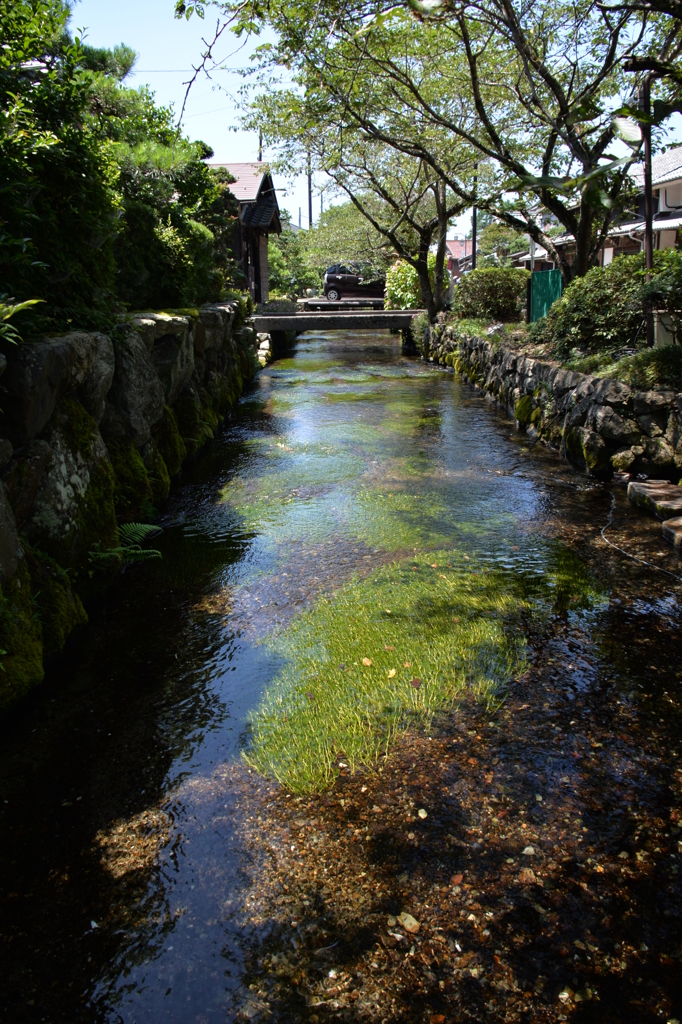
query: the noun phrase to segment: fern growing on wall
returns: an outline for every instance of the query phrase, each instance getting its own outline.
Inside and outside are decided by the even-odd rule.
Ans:
[[[102,550],[98,542],[88,554],[89,562],[94,568],[107,566],[111,559],[119,559],[123,565],[139,561],[162,558],[161,552],[156,549],[142,547],[143,543],[151,536],[160,533],[160,528],[156,525],[141,523],[127,523],[119,526],[119,546]]]

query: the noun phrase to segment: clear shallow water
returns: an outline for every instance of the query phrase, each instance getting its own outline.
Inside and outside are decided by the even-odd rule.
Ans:
[[[529,455],[510,424],[450,376],[401,356],[397,339],[369,334],[304,336],[291,358],[273,363],[245,395],[230,427],[186,474],[163,512],[162,561],[127,572],[49,680],[3,726],[0,768],[2,882],[0,916],[5,983],[0,1002],[6,1020],[158,1022],[225,1021],[248,1003],[243,959],[268,930],[252,910],[258,899],[257,865],[243,836],[254,777],[239,758],[240,748],[249,747],[260,707],[297,661],[310,673],[310,653],[288,646],[302,611],[335,602],[399,566],[417,565],[420,584],[437,590],[441,576],[419,576],[446,551],[446,569],[492,579],[520,604],[499,641],[521,640],[531,658],[533,640],[522,603],[530,595],[539,614],[566,613],[564,629],[552,639],[557,662],[566,662],[578,692],[595,685],[594,649],[611,650],[612,675],[630,698],[637,683],[646,679],[648,698],[675,678],[675,656],[669,628],[680,615],[673,584],[605,550],[593,526],[607,521],[611,491],[588,481],[538,446]],[[654,524],[629,508],[618,491],[613,537],[677,572],[677,557],[662,547]],[[654,642],[663,625],[667,631],[658,648],[660,680],[653,683],[634,642]],[[416,579],[394,583],[401,593],[419,593]],[[407,615],[401,630],[408,648],[415,628]],[[408,688],[411,668],[397,697],[424,692]]]

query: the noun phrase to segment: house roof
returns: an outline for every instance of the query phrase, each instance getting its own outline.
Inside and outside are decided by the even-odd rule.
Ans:
[[[677,146],[652,158],[652,186],[656,187],[676,179],[682,179],[682,146]],[[644,179],[644,171],[642,163],[633,167],[631,172],[632,176],[639,186],[643,189]]]
[[[466,256],[470,256],[472,253],[472,240],[470,239],[461,240],[457,239],[446,240],[447,255],[450,258],[460,259]]]
[[[265,178],[270,176],[270,170],[268,165],[261,162],[249,162],[247,163],[210,163],[211,167],[227,169],[236,180],[229,185],[230,190],[240,203],[256,202]]]
[[[282,231],[276,193],[268,164],[260,162],[250,162],[248,163],[211,163],[210,167],[226,169],[235,180],[227,186],[239,203],[239,219],[244,226],[268,232],[273,230],[279,234]]]
[[[261,198],[256,202],[246,204],[240,214],[240,219],[245,226],[256,228],[266,228],[270,227],[277,212],[277,204],[274,196],[266,196]]]

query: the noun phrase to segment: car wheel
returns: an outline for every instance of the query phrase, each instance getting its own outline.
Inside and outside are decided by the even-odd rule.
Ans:
[[[326,296],[329,301],[339,301],[341,297],[340,292],[334,288],[330,288],[327,292]]]

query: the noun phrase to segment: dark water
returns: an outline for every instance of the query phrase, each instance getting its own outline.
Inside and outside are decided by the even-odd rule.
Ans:
[[[0,1014],[6,1021],[209,1022],[230,1020],[249,1003],[244,959],[269,930],[257,912],[259,875],[242,830],[254,776],[240,759],[240,748],[249,743],[248,720],[282,667],[282,654],[264,639],[286,629],[304,607],[392,561],[465,543],[511,573],[551,575],[556,544],[580,557],[594,595],[583,613],[568,613],[553,635],[553,658],[579,694],[599,686],[601,672],[655,725],[666,724],[662,761],[679,732],[679,579],[630,560],[604,545],[598,530],[608,521],[612,541],[677,576],[682,573],[678,557],[661,542],[659,525],[627,505],[623,491],[591,482],[538,445],[533,449],[483,400],[442,372],[401,356],[398,342],[383,334],[352,335],[305,336],[291,359],[273,363],[245,395],[228,428],[188,470],[163,511],[162,560],[128,570],[42,688],[4,721],[0,738],[0,937],[3,972]]]

